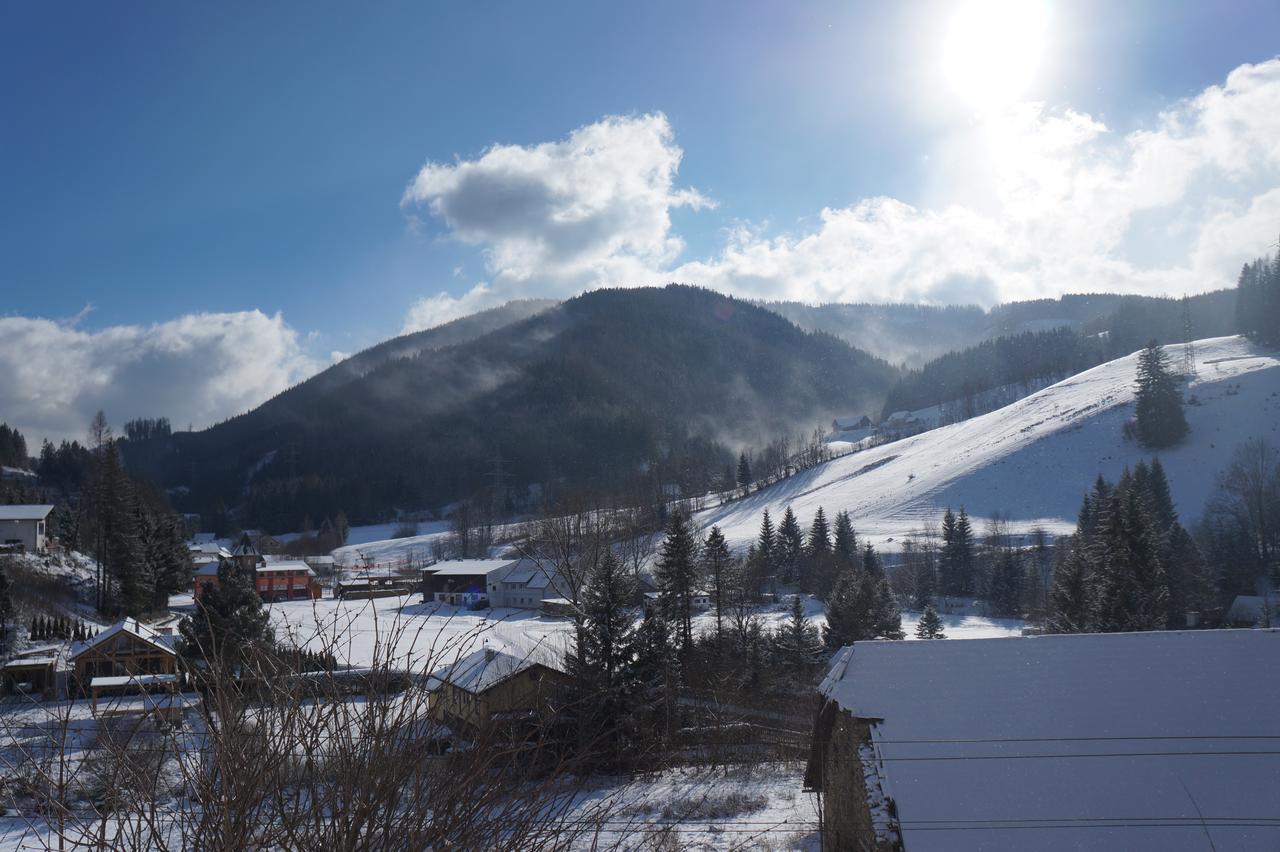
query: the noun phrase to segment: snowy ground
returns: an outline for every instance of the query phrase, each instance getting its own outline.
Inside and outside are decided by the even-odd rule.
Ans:
[[[965,507],[980,522],[998,513],[1009,518],[1013,532],[1025,532],[1038,525],[1058,534],[1072,531],[1082,496],[1100,473],[1110,480],[1151,453],[1123,436],[1123,425],[1132,415],[1137,358],[1134,354],[1088,370],[991,413],[839,459],[800,474],[745,499],[700,513],[696,519],[703,528],[718,525],[732,544],[743,548],[755,537],[763,510],[768,508],[776,523],[789,504],[805,525],[821,505],[830,519],[838,510],[850,510],[858,534],[884,547],[927,522],[939,523],[944,507]],[[1216,474],[1227,466],[1235,449],[1250,437],[1262,437],[1280,445],[1280,355],[1235,336],[1196,342],[1198,375],[1185,390],[1199,402],[1185,408],[1191,432],[1184,444],[1160,453],[1179,512],[1187,522],[1198,517],[1213,489]],[[1182,363],[1182,345],[1166,346],[1172,365]]]
[[[583,797],[577,811],[585,815],[603,802],[610,812],[598,833],[582,839],[581,848],[632,849],[676,848],[694,850],[818,850],[818,816],[813,795],[802,792],[802,763],[765,763],[753,765],[738,765],[720,769],[690,768],[669,770],[648,779],[620,779],[612,784],[605,778],[596,790]]]
[[[484,646],[514,654],[559,662],[567,649],[572,627],[567,619],[546,617],[521,609],[499,609],[475,611],[421,602],[420,594],[363,601],[322,600],[282,602],[270,605],[271,620],[279,637],[314,650],[332,646],[339,661],[359,667],[381,662],[414,671],[450,663],[459,656]],[[1017,619],[990,618],[968,612],[941,615],[948,639],[990,638],[1019,635],[1025,623]],[[760,616],[771,630],[789,619],[788,605],[780,604],[760,609]],[[806,613],[819,629],[826,623],[821,602],[806,597]],[[705,611],[695,617],[695,631],[709,633],[714,629],[714,613]],[[912,638],[920,614],[905,611],[902,628]]]
[[[346,601],[330,598],[314,601],[294,601],[271,604],[270,615],[278,637],[313,650],[331,646],[340,662],[363,667],[378,662],[417,672],[450,663],[459,656],[485,646],[522,656],[562,658],[571,629],[568,620],[543,617],[527,610],[501,609],[474,611],[422,601],[418,593],[399,597]]]

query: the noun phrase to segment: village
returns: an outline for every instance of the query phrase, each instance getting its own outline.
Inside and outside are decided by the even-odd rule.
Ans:
[[[884,850],[950,848],[958,835],[975,845],[1016,832],[1038,849],[1076,848],[1083,835],[1098,843],[1134,843],[1143,848],[1203,831],[1202,817],[1188,814],[1187,801],[1209,815],[1215,839],[1232,838],[1243,848],[1271,834],[1229,814],[1268,812],[1267,785],[1280,735],[1258,723],[1280,699],[1275,678],[1262,678],[1243,694],[1235,685],[1275,659],[1280,633],[1267,628],[1049,637],[1016,621],[952,614],[944,619],[953,642],[859,642],[836,653],[811,699],[752,704],[692,684],[678,695],[684,729],[657,785],[580,779],[570,811],[593,825],[591,837],[627,847],[626,836],[671,804],[651,800],[679,788],[749,801],[738,809],[707,801],[659,821],[686,845],[718,846],[728,829],[789,847]],[[0,750],[15,770],[33,753],[32,722],[69,765],[84,766],[88,731],[129,729],[197,751],[215,741],[208,722],[221,711],[208,674],[180,652],[180,621],[201,608],[228,578],[243,578],[264,607],[278,638],[308,661],[294,670],[234,675],[239,688],[264,677],[273,683],[251,687],[258,722],[315,700],[345,709],[324,724],[360,729],[375,706],[394,706],[396,731],[414,730],[414,748],[435,756],[495,746],[550,753],[573,712],[572,633],[581,591],[555,561],[512,547],[508,557],[337,564],[333,555],[295,557],[263,554],[247,532],[232,541],[200,537],[190,543],[191,591],[171,595],[169,615],[148,620],[126,618],[25,645],[1,665]],[[45,527],[51,505],[0,506],[6,550],[51,559],[60,549]],[[1226,618],[1238,628],[1268,624],[1276,593],[1264,588],[1261,595],[1236,597]],[[1074,820],[1073,789],[1103,783],[1118,806],[1115,813]],[[700,588],[690,596],[698,631],[713,631],[714,593]],[[658,589],[650,580],[629,603],[637,615],[658,605]],[[781,625],[789,608],[786,597],[757,611]],[[601,795],[625,804],[626,819],[595,808]],[[823,624],[822,605],[807,601],[808,614]],[[1181,776],[1184,790],[1160,779]]]

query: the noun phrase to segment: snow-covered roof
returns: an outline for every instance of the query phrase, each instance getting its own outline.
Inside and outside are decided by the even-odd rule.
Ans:
[[[220,563],[217,560],[199,563],[193,572],[195,576],[217,576]]]
[[[176,654],[172,644],[174,636],[162,634],[151,627],[131,618],[126,618],[108,627],[87,641],[77,643],[72,646],[71,659],[77,658],[86,652],[121,633],[126,633],[169,654]]]
[[[285,561],[268,562],[255,568],[257,573],[268,573],[301,572],[314,576],[314,573],[308,564],[300,560],[289,560]]]
[[[46,518],[53,509],[53,505],[39,504],[41,505],[0,505],[0,521],[19,521],[42,520]]]
[[[895,802],[905,848],[912,850],[1190,849],[1208,848],[1207,831],[1218,849],[1280,849],[1280,731],[1275,712],[1280,699],[1280,630],[1221,630],[914,642],[861,642],[839,652],[821,690],[854,716],[872,720],[871,733],[882,788]]]
[[[476,651],[432,673],[429,678],[429,687],[434,688],[447,683],[474,694],[479,694],[539,663],[529,655],[517,656],[500,651],[486,648]]]
[[[1280,620],[1280,594],[1273,593],[1265,597],[1256,595],[1252,596],[1240,595],[1234,599],[1226,615],[1226,620],[1231,623],[1247,623],[1254,624],[1259,623],[1269,608],[1272,619]]]
[[[423,570],[429,572],[434,576],[461,576],[486,575],[493,571],[513,566],[520,560],[514,559],[470,559],[466,560],[449,560],[440,562]]]
[[[172,674],[142,674],[138,675],[104,676],[91,678],[90,687],[109,687],[133,685],[141,686],[176,683],[178,675]]]

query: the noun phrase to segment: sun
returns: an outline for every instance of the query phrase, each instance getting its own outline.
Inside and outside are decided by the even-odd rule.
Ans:
[[[955,94],[973,106],[982,109],[995,108],[1013,102],[1027,90],[1040,66],[1046,40],[1049,15],[1046,0],[971,0],[960,7],[950,20],[942,53],[943,72]]]

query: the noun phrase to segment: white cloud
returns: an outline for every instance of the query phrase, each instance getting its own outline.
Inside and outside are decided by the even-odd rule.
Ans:
[[[103,409],[114,425],[137,416],[168,416],[176,428],[203,427],[248,409],[314,372],[317,366],[300,348],[297,333],[279,316],[254,312],[193,314],[150,326],[116,326],[85,332],[72,324],[28,317],[0,317],[0,411],[8,422],[19,427],[36,449],[41,438],[83,440],[87,425],[96,410]]]
[[[1223,84],[1176,103],[1142,129],[1121,136],[1092,115],[1035,104],[1019,104],[939,141],[930,159],[933,180],[919,202],[877,196],[822,210],[814,230],[772,235],[757,227],[734,227],[722,249],[709,257],[676,264],[684,243],[671,230],[670,212],[675,206],[707,206],[700,194],[675,188],[681,152],[663,115],[608,119],[575,131],[564,141],[530,147],[496,146],[474,160],[425,166],[405,192],[404,205],[420,205],[444,224],[452,237],[484,248],[492,277],[486,297],[490,302],[515,295],[565,295],[588,287],[687,281],[746,296],[824,301],[1004,301],[1086,291],[1179,294],[1232,286],[1241,264],[1262,251],[1280,229],[1280,59],[1236,68]],[[442,294],[415,305],[414,313],[452,318],[464,312],[475,291],[458,298]]]
[[[1161,113],[1154,127],[1119,137],[1091,116],[1025,104],[988,119],[976,132],[942,146],[934,206],[918,207],[890,198],[865,199],[844,208],[822,210],[820,226],[813,233],[767,238],[739,231],[716,258],[685,264],[674,272],[679,279],[755,296],[823,301],[1004,301],[1086,291],[1180,294],[1231,286],[1242,262],[1262,252],[1280,226],[1280,60],[1237,68],[1226,81]]]
[[[586,287],[649,283],[654,270],[668,267],[685,247],[683,241],[672,233],[670,213],[675,207],[706,208],[714,204],[695,190],[675,186],[675,179],[683,153],[674,143],[672,129],[666,117],[659,113],[627,117],[613,116],[573,131],[565,140],[529,146],[495,145],[474,159],[424,165],[406,189],[401,204],[407,208],[423,208],[445,225],[451,238],[484,248],[492,292],[506,297],[522,295],[567,295]],[[442,293],[416,304],[411,313],[436,318],[454,315],[454,298]],[[410,316],[405,327],[422,327],[423,320]]]
[[[412,305],[405,319],[400,334],[407,334],[432,328],[496,305],[501,301],[486,284],[481,283],[462,295],[456,297],[443,292],[420,299]]]

